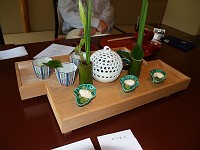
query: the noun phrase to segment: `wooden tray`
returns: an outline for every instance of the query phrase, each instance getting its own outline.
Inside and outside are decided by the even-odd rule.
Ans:
[[[78,77],[76,80],[74,85],[67,87],[60,85],[54,73],[50,78],[45,80],[41,80],[36,78],[33,70],[31,65],[31,61],[16,62],[16,72],[21,99],[23,100],[42,95],[47,95],[51,106],[54,113],[59,126],[62,133],[65,133],[113,116],[140,106],[169,95],[171,94],[187,88],[191,79],[168,65],[160,60],[150,61],[146,65],[142,67],[141,74],[139,80],[140,84],[138,88],[133,91],[129,93],[124,92],[118,79],[123,76],[128,72],[122,71],[121,75],[116,81],[109,83],[101,83],[94,80],[94,85],[97,89],[97,94],[95,98],[87,105],[83,107],[77,106],[73,92],[73,91],[79,84]],[[162,83],[158,84],[154,84],[151,80],[149,74],[150,70],[155,68],[162,69],[167,73],[168,78]],[[67,55],[59,58],[65,61],[68,61]]]

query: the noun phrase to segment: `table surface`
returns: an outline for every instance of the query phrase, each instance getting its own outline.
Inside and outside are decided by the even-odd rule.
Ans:
[[[200,100],[199,102],[200,97],[198,93],[200,88],[199,76],[200,70],[200,66],[198,62],[198,58],[200,55],[200,43],[193,37],[187,34],[174,30],[169,29],[168,35],[175,35],[177,37],[196,42],[196,47],[192,50],[188,52],[184,52],[169,45],[163,44],[161,49],[154,55],[145,60],[151,60],[160,59],[191,78],[190,86],[187,89],[150,103],[137,108],[118,115],[73,131],[62,135],[48,100],[47,96],[42,96],[23,101],[21,100],[19,92],[15,70],[15,62],[33,59],[31,58],[53,43],[62,44],[72,46],[80,40],[78,39],[69,39],[71,40],[62,39],[54,41],[26,44],[24,45],[29,54],[28,56],[0,61],[0,84],[1,82],[0,91],[1,91],[0,98],[0,118],[1,122],[0,127],[0,150],[21,149],[19,150],[28,149],[30,150],[35,149],[51,149],[90,137],[96,150],[100,149],[97,139],[97,136],[103,135],[128,129],[132,131],[144,150],[200,150],[200,145],[199,141],[200,137]],[[92,44],[101,48],[99,42],[102,37],[92,38]],[[0,47],[0,50],[4,50],[15,47],[15,45],[6,45]],[[117,35],[110,35],[114,37]]]

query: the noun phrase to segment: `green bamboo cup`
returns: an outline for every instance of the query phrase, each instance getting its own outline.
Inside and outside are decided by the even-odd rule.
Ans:
[[[79,64],[79,68],[78,66],[79,70],[79,84],[93,84],[92,69],[92,63],[88,64],[90,65],[84,65],[87,63],[81,62]]]
[[[140,73],[142,65],[143,59],[137,60],[132,58],[132,57],[128,58],[130,59],[130,65],[128,70],[128,74],[131,75],[135,75],[133,76],[139,77],[140,75]]]

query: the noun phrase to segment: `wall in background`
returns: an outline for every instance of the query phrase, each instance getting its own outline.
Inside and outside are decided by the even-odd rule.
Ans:
[[[125,1],[119,0],[111,0],[111,3],[114,5],[115,13],[114,15],[115,25],[129,25],[134,24],[137,22],[137,18],[140,14],[141,12],[142,0],[123,0]],[[167,1],[168,0],[149,0],[149,3],[147,21],[145,21],[149,24],[157,26],[161,24],[163,17]]]
[[[54,28],[53,4],[53,0],[28,0],[28,5],[30,24],[31,32],[38,31],[42,31],[53,30]],[[4,34],[15,33],[19,33],[24,32],[23,29],[23,23],[20,10],[20,0],[16,1],[17,0],[6,0],[0,2],[1,8],[2,6],[0,13],[1,23],[2,29]],[[115,10],[115,15],[114,17],[115,21],[115,25],[126,25],[135,24],[137,21],[137,16],[139,16],[140,15],[142,0],[126,0],[123,2],[120,0],[111,0],[111,2],[114,6]],[[166,4],[165,4],[167,0],[149,0],[149,7],[147,19],[147,23],[149,24],[158,25],[161,23],[164,12],[163,10],[165,9]],[[157,9],[154,8],[156,7]]]
[[[165,5],[164,4],[165,0],[149,0],[149,8],[148,12],[147,23],[154,24],[158,24],[162,19],[162,14],[164,14],[163,22],[162,23],[177,29],[188,33],[193,35],[200,34],[199,24],[200,26],[199,12],[200,0],[189,0],[185,1],[181,0],[168,0],[167,9],[166,7],[165,15],[163,11]],[[37,31],[41,31],[54,30],[53,5],[53,0],[28,0],[29,14],[31,30],[32,32]],[[0,0],[0,21],[2,29],[4,34],[15,33],[20,33],[24,32],[23,27],[22,19],[20,9],[19,0]],[[140,14],[141,0],[111,0],[111,1],[115,7],[115,25],[125,25],[133,24],[137,21],[137,16]]]
[[[23,27],[21,14],[20,10],[19,1],[17,0],[0,0],[0,22],[3,34],[4,33],[18,33],[23,32]]]
[[[29,12],[30,24],[31,32],[38,31],[43,31],[54,30],[54,24],[53,5],[53,1],[51,0],[28,0],[28,6]],[[23,33],[24,31],[23,23],[21,14],[20,5],[20,0],[0,0],[0,21],[3,33],[5,34],[16,33]]]
[[[54,22],[53,5],[53,0],[28,0],[29,10],[29,14],[31,29],[31,31],[43,31],[54,30]]]
[[[168,0],[168,2],[163,20],[163,24],[165,24],[176,29],[183,31],[192,35],[195,35],[200,34],[200,18],[199,14],[200,12],[199,8],[200,4],[200,0]]]

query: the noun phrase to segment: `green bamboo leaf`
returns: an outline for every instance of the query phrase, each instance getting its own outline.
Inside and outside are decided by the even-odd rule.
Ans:
[[[85,44],[85,40],[86,39],[82,38],[79,43],[80,44],[76,46],[74,50],[76,55],[79,55],[80,56],[80,60],[83,61],[84,61],[84,59],[83,52],[81,50],[84,44]]]
[[[85,39],[83,38],[80,40],[80,44],[79,44],[81,48],[82,48],[82,47],[85,43]]]
[[[146,20],[147,14],[148,4],[148,0],[143,0],[141,12],[141,16],[140,20],[139,29],[138,35],[137,44],[142,46],[142,43],[144,31]]]
[[[148,0],[143,0],[142,5],[141,14],[139,28],[138,36],[136,45],[132,50],[130,54],[131,57],[138,60],[142,59],[144,56],[144,52],[142,48],[142,44],[144,32],[145,25],[147,13],[148,5]]]
[[[86,35],[86,62],[88,66],[90,63],[90,38],[91,24],[91,19],[92,5],[92,0],[89,0],[87,7],[87,20]]]
[[[85,9],[81,0],[79,0],[79,6],[80,18],[82,23],[85,28],[86,25],[86,20],[87,22],[86,18],[87,20],[86,13]]]
[[[117,53],[121,56],[119,57],[130,59],[130,52],[121,50],[117,51]]]
[[[63,67],[61,61],[59,60],[51,60],[46,63],[42,63],[47,66],[48,66],[53,69],[54,68]]]
[[[137,45],[133,48],[133,49],[130,54],[132,58],[136,59],[137,60],[141,60],[144,56],[144,52],[141,46]]]
[[[80,16],[82,23],[84,27],[84,36],[85,42],[83,43],[85,43],[86,59],[86,64],[89,65],[90,63],[90,36],[91,22],[92,6],[92,0],[88,0],[86,4],[87,4],[86,7],[84,7],[82,2],[83,1],[79,0],[79,8]],[[81,46],[81,43],[80,44]]]

